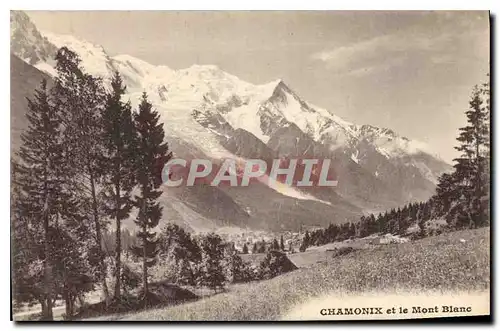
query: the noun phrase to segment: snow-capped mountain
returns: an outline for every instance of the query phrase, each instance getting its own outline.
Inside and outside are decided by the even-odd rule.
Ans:
[[[13,53],[28,63],[33,64],[49,60],[57,50],[53,44],[47,41],[47,39],[40,34],[36,27],[25,13],[20,11],[11,11],[11,17],[10,21],[11,31],[11,53]]]
[[[135,107],[141,94],[145,91],[161,115],[168,138],[174,152],[179,155],[206,156],[215,159],[230,157],[238,158],[311,157],[326,157],[334,159],[339,182],[339,189],[310,192],[293,188],[278,190],[267,187],[258,187],[244,191],[233,188],[225,188],[210,192],[194,192],[200,188],[178,192],[177,199],[192,211],[213,219],[224,213],[223,219],[232,217],[219,210],[224,206],[246,223],[256,215],[255,210],[267,211],[266,215],[256,213],[262,219],[255,223],[283,222],[283,214],[295,224],[307,223],[316,224],[337,221],[332,219],[350,217],[365,211],[380,210],[410,201],[427,199],[433,193],[437,177],[450,168],[447,164],[431,153],[425,144],[405,138],[388,129],[350,123],[333,114],[304,100],[283,81],[279,79],[262,85],[254,85],[211,65],[194,65],[186,69],[174,70],[165,65],[157,66],[128,55],[110,56],[103,47],[73,36],[58,35],[48,32],[39,32],[26,14],[19,12],[11,12],[11,52],[26,62],[51,76],[55,75],[53,56],[58,48],[65,46],[78,53],[87,72],[103,78],[107,85],[115,70],[121,74],[127,87],[127,97]],[[199,194],[215,194],[218,198],[211,202],[211,208],[220,211],[210,214],[203,210]],[[277,211],[279,204],[289,206],[287,211]],[[267,201],[257,198],[263,194],[273,198]],[[298,210],[312,210],[304,214]]]

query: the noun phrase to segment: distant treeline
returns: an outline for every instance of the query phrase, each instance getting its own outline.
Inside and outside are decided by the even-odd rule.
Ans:
[[[465,112],[467,119],[467,125],[459,129],[458,146],[454,148],[460,152],[460,156],[454,160],[454,172],[446,173],[439,178],[435,195],[425,202],[408,204],[400,208],[376,215],[363,216],[357,221],[338,225],[332,224],[326,228],[310,232],[306,232],[300,250],[304,251],[308,246],[324,244],[354,238],[360,238],[375,234],[408,235],[408,229],[413,226],[418,227],[411,233],[414,238],[432,235],[439,231],[428,227],[428,221],[441,219],[446,221],[446,225],[442,230],[450,231],[459,229],[483,227],[490,225],[490,87],[489,82],[474,87],[468,108]]]

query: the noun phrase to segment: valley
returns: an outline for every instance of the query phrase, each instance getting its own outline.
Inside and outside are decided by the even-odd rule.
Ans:
[[[97,320],[166,320],[174,321],[187,320],[225,320],[223,321],[293,319],[299,316],[300,307],[312,299],[329,294],[332,298],[326,302],[329,306],[339,297],[349,300],[348,298],[370,293],[368,299],[374,295],[393,295],[397,293],[418,297],[418,293],[434,293],[433,295],[452,295],[466,291],[472,295],[481,294],[481,298],[489,297],[487,292],[490,288],[489,245],[490,240],[489,227],[477,230],[458,231],[407,243],[376,246],[365,250],[357,250],[344,256],[318,258],[317,251],[293,254],[290,258],[302,261],[299,269],[270,280],[232,286],[227,293],[218,294],[195,302],[173,307],[157,308],[141,312],[97,318]],[[315,312],[317,320],[321,318],[319,310]],[[258,295],[266,292],[265,296]],[[403,295],[398,300],[402,301]],[[313,316],[307,315],[301,318]]]

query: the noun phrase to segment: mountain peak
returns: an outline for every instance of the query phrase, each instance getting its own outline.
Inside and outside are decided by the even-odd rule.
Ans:
[[[281,78],[274,80],[271,82],[269,83],[274,85],[277,86],[281,84],[282,84],[286,85],[283,79]]]
[[[45,61],[51,58],[56,53],[56,48],[44,37],[43,37],[27,14],[21,11],[11,11],[10,21],[11,35],[11,39],[10,44],[11,48],[11,52],[29,64],[35,64],[41,61]]]
[[[307,111],[311,111],[309,105],[303,100],[285,83],[283,79],[279,79],[274,81],[269,85],[274,86],[269,101],[274,102],[288,103],[290,98],[294,99],[298,103],[300,108]]]
[[[274,85],[274,89],[286,89],[287,91],[291,91],[290,89],[282,78],[277,79],[268,84],[270,85]]]
[[[21,23],[31,23],[31,20],[30,20],[28,15],[25,12],[16,10],[11,10],[10,18],[11,24],[14,20],[14,22]]]

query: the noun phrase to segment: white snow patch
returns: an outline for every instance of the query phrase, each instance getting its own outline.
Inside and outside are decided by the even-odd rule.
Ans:
[[[319,199],[309,194],[300,191],[288,185],[278,182],[267,177],[268,186],[277,192],[283,195],[295,198],[301,200],[310,200],[315,201],[329,205],[331,205],[330,202]]]
[[[359,157],[358,159],[359,154],[359,150],[356,150],[356,151],[355,155],[353,152],[351,155],[351,161],[352,159],[355,163],[359,164]]]
[[[387,135],[381,134],[372,141],[375,146],[379,152],[383,155],[388,158],[395,158],[404,156],[417,154],[422,152],[433,155],[429,150],[429,147],[425,143],[414,140],[409,140],[405,138],[397,136],[393,137]]]
[[[34,66],[41,71],[42,71],[53,77],[57,76],[57,72],[54,67],[44,62],[39,62],[39,63]]]
[[[265,143],[269,142],[270,137],[264,134],[261,129],[260,124],[260,118],[257,114],[258,108],[258,104],[252,104],[250,105],[245,105],[236,108],[224,115],[223,115],[229,124],[234,128],[240,128],[245,130],[253,134],[258,138]]]

